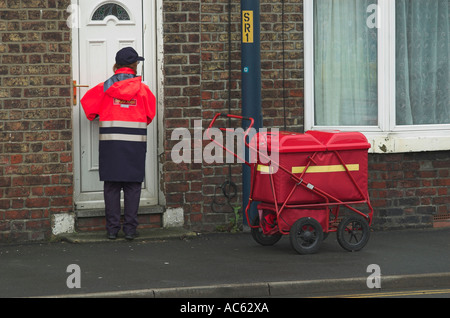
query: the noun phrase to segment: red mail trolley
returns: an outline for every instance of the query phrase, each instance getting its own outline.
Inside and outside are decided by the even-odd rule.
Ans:
[[[368,151],[370,145],[364,135],[358,132],[326,131],[309,131],[305,133],[285,132],[258,132],[248,141],[248,136],[253,124],[253,119],[229,114],[216,114],[207,130],[207,136],[224,149],[251,167],[251,185],[249,201],[245,209],[245,214],[255,241],[264,246],[276,244],[283,235],[289,235],[290,243],[294,250],[301,254],[312,254],[319,250],[323,240],[331,232],[337,232],[337,240],[341,247],[349,251],[360,251],[369,241],[373,212],[368,193]],[[243,134],[245,146],[250,150],[250,163],[243,159],[234,152],[210,137],[209,131],[213,126],[219,116],[250,121],[249,127]],[[257,204],[258,215],[250,221],[249,210],[252,204]],[[224,132],[229,128],[219,128]]]

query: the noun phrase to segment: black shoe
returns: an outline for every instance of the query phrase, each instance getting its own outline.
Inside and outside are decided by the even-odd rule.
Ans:
[[[126,240],[130,240],[130,241],[139,236],[139,233],[137,232],[129,234],[125,234],[125,238]]]
[[[107,233],[107,238],[111,240],[115,240],[117,237],[117,233]]]

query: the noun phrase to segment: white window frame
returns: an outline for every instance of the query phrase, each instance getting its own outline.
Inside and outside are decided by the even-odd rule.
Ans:
[[[395,58],[396,54],[395,23],[395,1],[387,0],[378,0],[378,17],[379,21],[378,36],[378,126],[315,126],[314,111],[314,15],[313,5],[315,0],[304,0],[303,6],[304,10],[304,85],[305,95],[304,118],[305,130],[319,130],[338,129],[344,131],[360,131],[366,136],[372,146],[370,152],[375,153],[395,153],[450,150],[450,124],[438,125],[396,125],[396,91],[395,87],[396,69]]]

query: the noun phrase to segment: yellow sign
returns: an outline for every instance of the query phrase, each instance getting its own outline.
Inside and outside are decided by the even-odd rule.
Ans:
[[[243,37],[242,42],[245,43],[252,43],[254,42],[253,38],[254,32],[253,11],[242,11],[242,35]]]

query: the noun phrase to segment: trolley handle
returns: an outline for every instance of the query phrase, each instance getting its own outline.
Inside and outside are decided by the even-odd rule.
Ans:
[[[230,114],[219,113],[218,115],[222,117],[229,118],[233,118],[238,119],[251,121],[251,122],[253,126],[254,121],[253,118],[248,117],[244,116],[242,116]]]
[[[208,128],[209,129],[213,127],[218,117],[221,117],[233,119],[238,119],[250,121],[250,125],[247,130],[248,130],[254,125],[254,121],[253,118],[242,116],[230,114],[221,113],[217,113],[214,117],[210,124]],[[226,128],[219,128],[220,130],[225,131],[226,131]]]
[[[245,160],[246,159],[241,158],[235,153],[231,150],[227,148],[222,144],[221,144],[211,137],[210,133],[210,129],[212,129],[218,117],[220,117],[232,119],[238,119],[250,121],[250,123],[248,127],[245,131],[243,136],[245,145],[249,147],[248,143],[247,142],[247,137],[250,131],[254,124],[254,119],[250,117],[241,116],[237,115],[221,113],[217,113],[212,120],[208,127],[206,131],[206,136],[212,141],[217,144],[225,150],[241,161],[249,166],[250,166],[250,163]],[[218,128],[222,131],[231,131],[231,128],[226,128],[220,127]]]
[[[244,141],[254,124],[254,119],[250,117],[241,116],[237,115],[220,113],[217,113],[212,120],[206,131],[206,134],[209,139],[211,139],[210,136],[209,131],[214,125],[218,117],[220,117],[232,119],[238,119],[250,121],[250,125],[247,128],[244,134]],[[230,131],[230,128],[226,128],[220,127],[218,128],[222,131]]]

